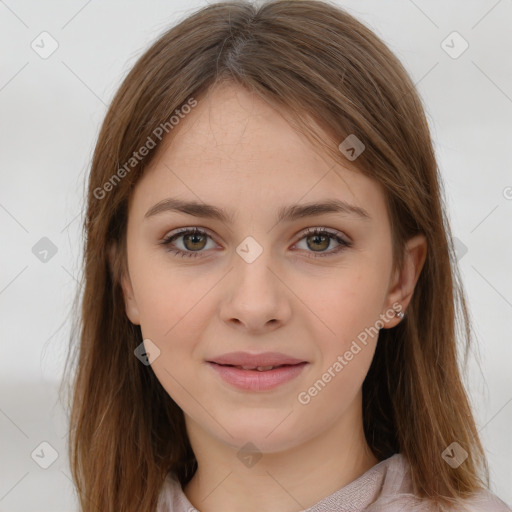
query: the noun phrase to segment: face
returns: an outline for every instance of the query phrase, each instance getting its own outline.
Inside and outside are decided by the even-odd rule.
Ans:
[[[226,84],[210,92],[173,132],[172,143],[163,148],[135,188],[130,201],[127,234],[128,271],[123,280],[127,316],[135,324],[139,324],[149,352],[157,355],[151,367],[170,396],[183,409],[187,424],[228,445],[239,448],[249,440],[263,452],[269,453],[293,447],[344,421],[356,405],[374,353],[379,327],[390,328],[398,323],[393,306],[406,308],[417,274],[413,269],[404,276],[392,273],[391,231],[383,192],[376,182],[338,163],[328,162],[270,106],[242,89]],[[215,209],[195,208],[173,209],[168,199],[212,205]],[[301,210],[305,205],[341,201],[347,207],[340,209]],[[226,365],[260,367],[259,371]],[[271,371],[262,367],[285,365]]]

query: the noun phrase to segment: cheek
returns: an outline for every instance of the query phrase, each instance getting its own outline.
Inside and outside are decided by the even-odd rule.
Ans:
[[[204,350],[204,342],[215,307],[211,297],[218,279],[206,276],[204,279],[194,278],[180,269],[161,268],[154,264],[144,279],[139,282],[138,297],[142,335],[144,339],[149,339],[159,348],[159,355],[151,364],[152,370],[171,398],[186,412],[193,417],[200,416],[204,413],[199,403],[190,398],[205,395],[199,381],[195,378]]]
[[[311,297],[311,292],[305,296],[310,298],[305,301],[311,311],[315,313],[321,320],[320,325],[324,331],[323,338],[329,333],[338,341],[336,348],[340,349],[365,329],[375,325],[380,313],[386,284],[383,278],[387,273],[378,269],[377,265],[366,265],[356,269],[351,268],[337,274],[336,277],[319,283],[318,293]]]
[[[213,288],[218,280],[215,276],[203,273],[200,277],[194,275],[193,270],[178,266],[170,261],[171,256],[159,254],[147,256],[141,251],[133,254],[131,264],[131,273],[135,296],[140,315],[141,329],[145,337],[154,338],[165,346],[179,333],[180,339],[193,331],[197,331],[201,325],[201,319],[206,318],[201,309],[207,301],[208,291]]]
[[[333,421],[341,415],[350,407],[360,390],[373,358],[380,328],[377,322],[380,312],[382,283],[378,281],[379,277],[377,272],[370,271],[362,274],[353,274],[335,285],[331,283],[318,298],[322,303],[318,315],[324,322],[320,322],[311,314],[312,323],[311,331],[318,348],[318,362],[296,399],[299,408],[304,408],[309,418],[302,427],[315,431],[314,418],[327,416]]]
[[[201,390],[193,376],[197,369],[199,350],[209,313],[205,310],[208,303],[206,294],[208,288],[191,284],[190,280],[168,277],[160,279],[156,268],[151,273],[140,289],[139,299],[141,304],[140,311],[141,330],[144,339],[150,339],[159,349],[159,356],[151,364],[152,370],[171,398],[184,410],[194,415],[201,414],[200,410],[194,410],[195,402],[191,403],[191,396],[200,396]]]
[[[195,301],[190,298],[171,297],[167,292],[159,295],[152,295],[141,315],[141,329],[144,339],[149,338],[158,346],[162,356],[161,361],[172,373],[185,367],[196,358],[196,352],[205,331],[208,315],[204,309],[205,304],[200,301],[200,297]]]

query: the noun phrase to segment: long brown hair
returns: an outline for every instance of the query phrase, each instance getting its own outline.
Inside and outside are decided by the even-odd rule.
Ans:
[[[458,348],[467,356],[472,335],[443,198],[442,184],[423,107],[417,91],[401,63],[375,34],[338,6],[315,0],[281,0],[257,6],[244,2],[223,2],[200,9],[163,34],[137,61],[114,97],[99,134],[90,172],[84,233],[85,243],[81,297],[77,296],[75,328],[80,340],[69,354],[67,369],[71,377],[70,462],[82,511],[153,512],[166,473],[174,472],[184,487],[198,467],[186,433],[183,412],[168,395],[151,370],[134,356],[134,350],[142,341],[141,329],[128,320],[119,279],[126,267],[127,204],[134,187],[154,157],[156,149],[135,162],[134,152],[155,138],[155,128],[162,126],[172,135],[169,119],[193,98],[198,102],[215,84],[227,79],[252,91],[277,108],[320,149],[345,166],[351,166],[383,185],[392,226],[394,266],[400,269],[405,241],[417,233],[424,233],[429,248],[406,318],[394,328],[381,330],[374,358],[363,386],[363,420],[367,443],[380,461],[400,451],[410,462],[416,494],[442,504],[453,502],[489,485],[488,467],[460,374]],[[366,149],[351,163],[337,147],[351,133],[363,142]],[[456,470],[444,461],[441,454],[455,440],[470,455]]]

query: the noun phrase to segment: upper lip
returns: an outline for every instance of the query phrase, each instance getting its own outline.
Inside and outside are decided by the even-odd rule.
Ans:
[[[256,354],[253,354],[245,352],[233,352],[218,356],[207,361],[222,365],[245,366],[252,366],[256,367],[263,366],[293,365],[305,362],[304,360],[298,359],[285,354],[274,352],[268,352]]]

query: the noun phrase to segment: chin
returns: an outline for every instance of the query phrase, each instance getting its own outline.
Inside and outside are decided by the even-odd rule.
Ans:
[[[260,412],[254,416],[252,415],[239,420],[232,417],[223,421],[219,419],[219,423],[225,427],[227,431],[215,425],[215,429],[218,437],[226,444],[238,451],[249,443],[255,446],[258,451],[262,453],[273,453],[283,451],[292,448],[300,443],[299,433],[296,427],[288,425],[283,425],[283,420],[286,416],[281,413],[269,415],[263,418]],[[245,448],[250,450],[250,447]]]

